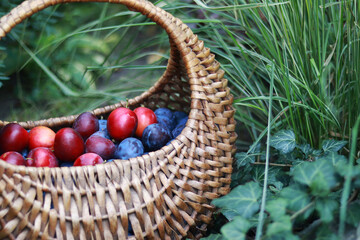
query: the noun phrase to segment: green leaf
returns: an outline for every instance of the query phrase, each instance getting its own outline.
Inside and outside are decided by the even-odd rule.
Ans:
[[[318,213],[319,213],[321,220],[325,223],[331,222],[333,220],[333,216],[335,211],[339,206],[338,202],[335,200],[331,199],[327,197],[328,198],[320,198],[316,200],[316,204],[315,208]]]
[[[267,236],[269,237],[277,235],[284,235],[284,233],[291,233],[292,229],[292,225],[290,216],[285,215],[283,216],[272,223],[268,225],[266,233]]]
[[[258,200],[262,192],[260,187],[257,183],[253,182],[249,182],[244,185],[241,185],[233,189],[230,193],[223,197],[213,200],[211,203],[220,208],[225,209],[225,212],[228,212],[230,208],[232,213],[232,217],[234,217],[236,213],[241,216],[248,218],[252,216],[259,209],[259,205]]]
[[[230,221],[231,221],[237,216],[241,215],[237,210],[229,208],[225,208],[221,210],[221,213]]]
[[[342,155],[340,155],[336,152],[329,152],[326,155],[319,158],[318,161],[321,160],[325,160],[331,162],[335,169],[340,175],[345,176],[347,172],[347,162],[348,162],[346,157]]]
[[[270,217],[274,220],[277,220],[282,218],[286,213],[286,207],[288,203],[287,199],[282,198],[278,198],[273,200],[268,201],[266,207],[266,211],[270,213]]]
[[[313,149],[310,144],[304,144],[300,145],[295,146],[302,151],[306,157],[309,156],[315,157],[319,156],[324,152],[321,150]]]
[[[352,225],[355,227],[359,225],[360,219],[360,202],[358,201],[354,202],[352,202],[352,203],[348,205],[346,213],[346,221],[347,223]]]
[[[247,165],[247,164],[255,162],[255,154],[249,154],[246,152],[240,152],[235,155],[236,163],[237,166],[240,167]]]
[[[307,156],[311,154],[313,150],[310,145],[311,144],[303,144],[301,145],[297,145],[297,149],[298,148]]]
[[[201,240],[222,240],[224,239],[222,235],[220,234],[213,234],[209,235],[209,236],[205,238],[201,238]]]
[[[280,152],[285,154],[293,151],[296,145],[295,136],[294,132],[291,130],[281,130],[273,136],[271,138],[270,142],[270,146],[271,146],[280,151]]]
[[[277,189],[275,190],[280,190],[282,189],[284,184],[280,181],[279,182],[278,177],[281,177],[283,174],[282,169],[277,167],[270,167],[268,171],[268,185]],[[258,182],[260,186],[262,186],[264,181],[265,170],[265,166],[255,166],[251,172],[252,179],[256,182]]]
[[[335,177],[335,173],[334,168],[331,162],[330,162],[325,159],[320,159],[314,162],[305,162],[294,167],[294,168],[291,174],[293,175],[295,181],[306,185],[310,187],[314,195],[319,196],[326,196],[330,192],[331,188],[335,186],[337,182]]]
[[[310,203],[310,196],[298,186],[294,185],[293,185],[283,189],[280,193],[280,196],[287,200],[287,209],[288,209],[292,212],[296,212],[302,209]],[[305,212],[304,217],[306,218],[313,210],[314,209],[309,209],[309,210]]]
[[[347,143],[347,141],[339,141],[332,139],[328,140],[325,140],[322,144],[322,148],[325,153],[328,152],[336,152],[343,148]]]
[[[293,232],[287,232],[285,233],[275,234],[275,235],[267,237],[266,240],[299,240],[300,238],[292,233]]]
[[[251,225],[249,221],[244,218],[240,216],[238,216],[234,218],[234,220],[226,224],[221,228],[221,232],[223,235],[225,239],[232,240],[245,240],[246,234],[249,229],[250,229]]]
[[[336,233],[337,232],[337,228],[336,225],[329,223],[330,224],[322,223],[316,230],[316,240],[340,240]]]

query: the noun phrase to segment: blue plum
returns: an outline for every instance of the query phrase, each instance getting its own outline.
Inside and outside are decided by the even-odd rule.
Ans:
[[[183,124],[186,124],[187,120],[188,122],[188,117],[187,116],[183,118],[178,121],[176,127]]]
[[[99,120],[98,119],[99,125],[99,130],[102,131],[107,131],[107,120],[101,120],[103,119]]]
[[[176,124],[176,119],[173,113],[170,109],[164,108],[160,108],[154,111],[154,112],[156,116],[157,120],[158,123],[161,124],[166,127],[171,131],[175,128]]]
[[[175,138],[180,134],[185,127],[185,124],[179,124],[181,125],[177,125],[172,132],[172,137]]]
[[[26,159],[29,152],[29,151],[26,147],[21,153],[22,156]]]
[[[114,154],[114,157],[119,159],[126,160],[130,158],[131,158],[143,155],[144,151],[144,147],[142,143],[139,139],[131,137],[124,139],[117,147]]]
[[[145,128],[142,138],[142,142],[144,146],[147,151],[154,151],[159,149],[166,145],[165,144],[171,140],[171,133],[169,129],[158,123],[154,123],[156,124],[152,124]]]
[[[188,117],[188,114],[184,113],[186,112],[180,111],[176,111],[172,114],[174,115],[177,122],[177,124],[179,124],[179,120],[184,119],[182,118]]]
[[[111,138],[108,132],[103,130],[100,130],[96,132],[91,135],[90,137],[94,136],[98,136],[111,140]]]
[[[73,162],[62,162],[61,164],[60,162],[60,167],[72,167],[73,166]]]

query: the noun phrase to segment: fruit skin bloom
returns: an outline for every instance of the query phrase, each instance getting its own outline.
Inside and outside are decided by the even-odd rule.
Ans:
[[[73,125],[73,129],[77,131],[83,138],[85,140],[94,133],[99,130],[99,122],[96,116],[89,112],[84,112],[78,116]]]
[[[154,113],[155,113],[157,120],[157,122],[161,124],[165,127],[166,127],[171,131],[174,129],[177,123],[176,119],[173,113],[170,109],[166,108],[160,108],[156,109]]]
[[[85,152],[89,153],[89,152],[98,154],[100,156],[104,159],[110,159],[113,155],[115,151],[116,148],[114,143],[110,140],[100,136],[96,136],[96,135],[89,138],[88,138],[85,144],[86,148]]]
[[[143,155],[144,151],[144,147],[142,143],[139,139],[130,137],[122,141],[117,148],[114,155],[115,157],[123,160],[127,160],[131,158]]]
[[[142,142],[144,146],[147,151],[153,151],[157,150],[161,148],[168,142],[171,140],[171,133],[169,129],[158,123],[157,123],[147,126],[143,132],[142,141]]]

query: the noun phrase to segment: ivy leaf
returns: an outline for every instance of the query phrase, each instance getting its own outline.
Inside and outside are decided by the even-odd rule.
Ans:
[[[286,240],[291,239],[299,239],[298,237],[292,234],[292,225],[290,216],[285,215],[273,222],[268,225],[266,233],[267,239],[282,239]]]
[[[213,234],[209,235],[209,236],[205,238],[201,238],[201,240],[222,240],[224,239],[222,235],[220,234]]]
[[[241,185],[233,189],[230,193],[223,197],[213,200],[211,203],[220,208],[225,209],[225,213],[229,211],[229,208],[233,212],[232,217],[237,213],[245,218],[251,217],[255,212],[259,210],[259,205],[258,200],[262,192],[262,190],[258,184],[254,182],[249,182],[244,185]]]
[[[283,174],[282,169],[277,167],[270,167],[268,171],[268,183],[269,187],[272,186],[276,188],[276,190],[280,190],[282,189],[284,184],[279,180],[278,181],[278,177],[281,177]],[[251,172],[252,179],[256,182],[258,182],[260,186],[262,186],[264,181],[265,171],[265,166],[255,166]]]
[[[336,233],[337,233],[337,229],[335,225],[334,227],[334,224],[328,224],[324,223],[323,225],[322,223],[316,231],[316,240],[339,240],[339,239]]]
[[[324,156],[319,158],[318,161],[321,160],[325,160],[331,162],[335,169],[337,173],[338,173],[343,176],[344,176],[347,174],[347,170],[348,166],[347,163],[347,159],[345,156],[341,155],[336,152],[330,152]]]
[[[270,217],[275,221],[275,220],[280,219],[286,214],[286,207],[288,203],[288,202],[286,199],[282,198],[276,198],[278,199],[271,200],[267,202],[266,207],[266,211],[270,213]]]
[[[237,166],[240,167],[247,165],[247,164],[255,162],[255,158],[256,154],[249,154],[246,152],[240,152],[235,155],[236,163]]]
[[[326,196],[330,192],[331,188],[335,186],[337,182],[335,177],[335,173],[334,168],[331,162],[330,162],[325,159],[320,159],[314,162],[305,162],[294,167],[292,173],[294,180],[305,185],[309,186],[313,194],[317,196]]]
[[[266,240],[299,240],[300,238],[292,233],[293,232],[287,232],[285,233],[277,234],[266,238]]]
[[[280,193],[280,197],[282,197],[287,200],[287,207],[290,211],[295,212],[296,212],[302,209],[310,203],[310,196],[298,186],[297,185],[293,185],[283,189]],[[313,210],[312,208],[311,208],[304,213],[304,218],[306,218],[310,215]]]
[[[349,224],[353,225],[354,227],[358,226],[358,225],[360,221],[360,202],[358,201],[354,202],[352,202],[352,203],[348,205],[346,217],[346,222]]]
[[[270,142],[270,146],[271,146],[280,151],[280,152],[284,154],[289,153],[293,151],[296,145],[295,139],[295,135],[293,131],[291,130],[281,130],[273,136],[271,138]]]
[[[321,198],[317,199],[315,208],[318,213],[319,213],[321,220],[325,223],[331,222],[333,219],[334,212],[339,206],[338,202],[335,200],[328,198]]]
[[[234,218],[234,220],[226,224],[221,228],[221,232],[223,235],[225,239],[232,240],[245,240],[246,234],[250,228],[251,226],[250,222],[244,218],[240,216],[238,216]]]
[[[332,139],[328,140],[325,140],[322,144],[322,148],[324,152],[324,153],[331,152],[337,152],[344,147],[347,143],[347,141],[339,141]]]
[[[313,150],[310,145],[311,144],[303,144],[301,145],[297,145],[297,149],[298,147],[304,154],[305,155],[307,156],[311,154]]]
[[[230,221],[231,221],[237,216],[241,215],[237,210],[229,208],[225,208],[221,210],[221,213]]]

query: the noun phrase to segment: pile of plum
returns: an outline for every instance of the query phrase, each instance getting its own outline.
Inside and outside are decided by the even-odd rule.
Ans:
[[[56,132],[45,126],[38,126],[28,131],[16,123],[9,123],[0,130],[0,159],[12,164],[39,167],[78,166],[93,165],[106,162],[110,162],[116,159],[128,160],[127,159],[139,156],[151,151],[156,151],[164,146],[179,135],[184,128],[189,116],[185,112],[179,111],[174,112],[167,108],[159,108],[154,111],[145,107],[139,107],[133,110],[124,107],[120,107],[111,112],[107,120],[98,119],[92,113],[86,112],[79,115],[75,121],[72,127],[63,128]]]

